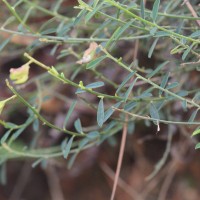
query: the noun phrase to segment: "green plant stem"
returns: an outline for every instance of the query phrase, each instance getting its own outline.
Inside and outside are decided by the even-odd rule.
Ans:
[[[10,11],[20,23],[21,24],[28,30],[32,33],[34,33],[29,26],[26,25],[26,24],[20,17],[15,10],[15,8],[10,5],[7,1],[8,0],[2,0],[6,5]]]
[[[164,31],[170,34],[171,35],[176,36],[176,37],[185,39],[192,42],[200,44],[200,40],[196,40],[190,37],[185,36],[174,32],[164,28],[160,26],[155,23],[154,23],[142,18],[131,12],[127,9],[120,5],[120,3],[112,0],[105,0],[105,1],[118,8],[121,10],[122,10],[127,14],[132,17],[150,26],[155,27],[160,30],[163,31]]]
[[[176,15],[164,13],[158,12],[158,14],[157,12],[158,16],[162,16],[171,18],[180,19],[185,19],[194,21],[199,20],[200,20],[200,17],[195,17],[183,15]],[[129,11],[131,10],[135,11],[139,11],[140,13],[141,9],[136,7],[130,7],[132,8],[128,9]],[[145,9],[144,12],[150,14],[153,12],[147,9]]]
[[[60,75],[61,74],[56,75],[50,74],[53,76],[58,79],[64,83],[68,84],[75,87],[79,89],[84,89],[86,93],[87,92],[90,93],[98,97],[100,96],[105,98],[112,99],[120,101],[124,101],[124,97],[119,96],[115,96],[109,95],[103,93],[97,92],[93,90],[87,88],[83,88],[78,84]],[[45,65],[42,63],[38,61],[32,57],[27,53],[25,53],[24,56],[26,57],[32,62],[36,64],[49,72],[51,69],[50,67]],[[144,101],[159,101],[160,99],[160,97],[156,98],[149,98],[141,99]],[[142,100],[134,98],[132,99],[129,98],[128,101],[134,101],[139,102]],[[129,69],[132,73],[132,70],[127,67],[125,68]],[[157,86],[156,83],[155,85]]]
[[[135,75],[140,79],[148,83],[153,86],[153,87],[166,93],[176,98],[182,100],[180,101],[185,101],[190,104],[198,108],[200,108],[200,105],[199,105],[194,102],[190,100],[188,100],[170,91],[166,89],[161,87],[153,82],[149,79],[145,78],[136,72]],[[119,60],[121,59],[117,59],[110,54],[107,50],[102,47],[101,48],[101,49],[108,57],[114,61],[119,65],[125,69],[130,72],[133,72],[133,70],[131,69],[126,65]]]
[[[6,150],[8,152],[12,154],[13,158],[20,157],[37,158],[47,159],[57,157],[59,157],[63,155],[63,152],[59,152],[50,154],[45,154],[31,153],[23,151],[20,151],[12,148],[8,145],[6,144],[8,143],[3,143],[2,146],[2,148]],[[97,143],[91,143],[87,145],[82,148],[85,149],[92,147],[95,144]],[[80,150],[79,149],[79,148],[71,150],[70,150],[69,154],[75,153]],[[13,156],[14,155],[16,156]]]
[[[41,6],[40,6],[35,3],[33,2],[35,1],[24,0],[22,1],[37,9],[43,12],[44,13],[57,18],[63,20],[61,21],[65,21],[69,22],[67,21],[72,21],[73,19],[67,17],[57,13],[58,12],[54,12],[50,10],[46,9]]]
[[[65,37],[51,36],[36,34],[25,33],[11,30],[6,29],[2,27],[1,26],[0,31],[12,34],[21,35],[27,37],[41,38],[40,41],[45,43],[56,43],[60,44],[65,43],[78,43],[91,42],[95,41],[96,42],[105,42],[109,41],[109,38],[71,38]],[[140,39],[144,39],[149,37],[150,35],[151,34],[148,34],[144,35],[138,35],[130,37],[122,37],[117,40],[121,41],[125,40],[124,41]]]
[[[131,113],[127,111],[126,111],[123,109],[121,109],[113,107],[113,109],[117,110],[118,111],[129,115],[130,116],[135,117],[133,118],[138,118],[147,120],[152,121],[156,121],[160,123],[168,124],[172,124],[187,125],[200,125],[200,122],[189,122],[175,121],[171,121],[158,119],[152,118],[148,116],[142,116],[137,114]],[[129,121],[132,121],[130,118]]]
[[[39,120],[43,122],[43,124],[49,126],[51,128],[58,130],[58,131],[66,133],[70,135],[80,137],[84,137],[85,135],[85,133],[80,134],[64,129],[62,129],[54,125],[49,122],[37,112],[37,110],[28,103],[16,90],[12,87],[8,81],[7,79],[6,82],[6,83],[9,89],[18,97],[21,102],[25,105],[37,116]]]

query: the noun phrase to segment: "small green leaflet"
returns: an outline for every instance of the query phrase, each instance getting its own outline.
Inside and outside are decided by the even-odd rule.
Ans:
[[[141,0],[140,6],[141,12],[141,16],[144,20],[145,18],[145,13],[144,8],[145,10],[144,0]]]
[[[104,122],[106,122],[114,112],[115,110],[114,111],[113,106],[114,108],[118,108],[121,104],[123,102],[119,102],[115,104],[106,111],[105,110],[104,117]]]
[[[190,37],[195,38],[195,37],[199,37],[200,35],[200,30],[198,30],[196,31],[190,35]]]
[[[86,85],[85,88],[90,89],[98,88],[104,86],[104,82],[98,81],[100,82],[96,82]]]
[[[101,98],[98,105],[97,114],[97,122],[100,127],[102,127],[102,126],[104,122],[104,105],[103,98]]]
[[[34,131],[37,132],[39,129],[39,120],[37,119],[35,119],[32,125]]]
[[[195,112],[194,110],[188,121],[189,122],[193,122],[199,110],[200,109],[196,109]]]
[[[93,7],[94,9],[97,5],[99,1],[100,0],[94,0],[93,3]]]
[[[154,2],[152,11],[151,16],[153,20],[153,22],[155,22],[158,14],[159,4],[160,6],[160,0],[155,0],[155,2]]]
[[[106,48],[108,48],[113,41],[116,42],[116,41],[126,29],[130,26],[131,26],[131,25],[133,22],[133,20],[128,21],[130,22],[124,24],[124,26],[120,27],[117,28],[113,34],[110,39],[106,44]],[[111,48],[112,48],[114,44],[113,44]]]
[[[199,127],[193,132],[192,136],[194,136],[200,134],[200,127]]]
[[[71,149],[74,138],[74,136],[72,136],[69,140],[66,145],[62,150],[63,152],[63,156],[66,160],[69,154],[70,150]]]
[[[152,55],[156,45],[159,39],[160,38],[156,38],[153,43],[149,50],[148,54],[148,58],[151,58]]]
[[[165,74],[167,75],[164,75],[161,82],[160,87],[165,88],[167,84],[169,77],[169,73]],[[162,95],[163,91],[161,90],[159,90],[159,95]]]
[[[9,130],[5,133],[1,139],[1,144],[3,144],[7,139],[10,135],[10,134],[12,131],[12,129]]]
[[[56,33],[57,29],[58,28],[51,28],[47,29],[41,32],[40,34],[43,35],[48,35],[49,34]]]
[[[64,130],[70,117],[76,105],[77,101],[74,101],[71,105],[68,111],[63,125],[63,128]]]
[[[80,133],[83,133],[82,128],[81,122],[80,119],[77,119],[74,124],[76,131]]]
[[[44,159],[45,158],[41,158],[37,159],[32,165],[31,164],[32,168],[34,168],[41,163]]]
[[[155,33],[155,37],[163,37],[171,35],[170,34],[170,33],[163,31],[158,31]]]
[[[22,127],[15,132],[12,136],[11,139],[12,141],[17,139],[22,133],[25,129],[27,127],[23,126],[25,127]]]
[[[151,118],[156,119],[160,120],[159,119],[159,114],[157,109],[154,104],[151,103],[150,106],[150,114]]]
[[[130,102],[124,106],[124,110],[129,111],[130,111],[139,104],[137,103],[139,102],[132,101],[134,102]]]
[[[85,16],[85,23],[86,23],[97,13],[99,9],[101,9],[103,4],[105,3],[103,2],[101,3],[90,12]]]
[[[147,75],[147,78],[151,78],[152,77],[160,71],[165,65],[169,63],[169,61],[165,61],[165,62],[159,65],[158,66],[157,68]]]
[[[11,38],[4,40],[4,42],[0,44],[0,51],[2,51],[5,46],[9,43],[10,39]]]
[[[98,34],[101,33],[104,28],[109,26],[109,23],[112,23],[112,20],[111,19],[107,19],[101,24],[99,24],[99,25],[93,33],[92,32],[91,38],[92,38]]]
[[[97,58],[94,60],[93,60],[87,64],[86,69],[89,69],[94,68],[102,61],[108,56],[105,55],[103,56],[102,56],[98,58]]]
[[[135,73],[135,71],[134,71],[129,74],[128,75],[119,86],[116,92],[116,94],[119,93],[119,92],[123,87],[131,78]]]
[[[54,6],[53,11],[52,9],[53,13],[57,13],[59,8],[60,8],[63,1],[64,0],[59,0],[52,6]]]
[[[184,90],[181,90],[176,93],[179,97],[180,96],[183,97],[188,95],[188,91]]]
[[[187,111],[187,102],[188,101],[185,100],[181,101],[181,105],[182,105],[184,111]]]
[[[170,84],[165,88],[168,89],[172,89],[178,86],[180,84],[178,82],[174,82]]]
[[[95,82],[87,85],[83,88],[87,89],[93,89],[98,88],[104,86],[104,82],[98,81],[100,82]],[[78,88],[76,92],[76,94],[78,94],[86,92],[86,90],[79,88]]]
[[[192,49],[195,43],[194,43],[188,47],[184,52],[182,56],[182,60],[186,60],[185,59],[189,53]]]
[[[150,35],[154,36],[158,29],[159,28],[155,27],[151,29],[150,28],[150,32],[149,30]]]
[[[124,98],[125,102],[126,102],[134,86],[137,81],[137,77],[130,85],[125,94],[124,93],[125,100]]]
[[[86,9],[82,9],[84,10],[81,10],[75,19],[74,18],[73,26],[76,26],[81,20],[86,13],[87,12]]]
[[[200,147],[200,143],[198,143],[197,145],[196,143],[195,149],[199,149]]]
[[[92,140],[93,139],[95,139],[99,137],[100,135],[101,134],[97,131],[91,131],[93,132],[89,132],[86,136],[88,138]]]

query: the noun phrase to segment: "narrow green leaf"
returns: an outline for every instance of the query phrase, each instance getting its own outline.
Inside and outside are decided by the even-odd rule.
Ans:
[[[152,77],[160,71],[165,65],[169,63],[169,61],[165,61],[165,62],[159,65],[158,66],[157,68],[147,75],[147,78],[151,78]]]
[[[54,33],[56,33],[57,27],[55,28],[50,28],[45,30],[40,33],[42,35],[46,35]]]
[[[172,89],[178,86],[180,84],[177,82],[175,82],[170,84],[165,88],[169,90],[170,89]]]
[[[148,92],[144,93],[143,93],[140,95],[135,97],[135,98],[140,99],[142,99],[147,98],[152,96],[152,93]]]
[[[124,95],[124,99],[126,102],[128,98],[136,82],[137,82],[137,77],[130,85],[125,94]]]
[[[63,1],[64,0],[57,0],[53,6],[53,10],[51,10],[55,13],[57,13],[57,12],[61,5]]]
[[[157,17],[160,3],[160,0],[155,0],[154,5],[153,3],[152,15],[151,16],[153,20],[153,22],[155,22]]]
[[[119,92],[123,87],[131,78],[131,76],[132,78],[135,73],[135,71],[134,71],[129,74],[127,76],[119,86],[116,92],[116,94],[119,93]]]
[[[200,143],[197,143],[195,147],[195,149],[199,149],[200,147]]]
[[[123,102],[119,102],[115,104],[110,108],[106,111],[105,110],[104,117],[104,123],[107,121],[114,112],[115,110],[114,111],[113,107],[118,108],[121,104]]]
[[[132,101],[134,102],[130,102],[124,106],[124,110],[129,111],[130,111],[138,105],[138,102]]]
[[[79,23],[86,13],[87,11],[88,10],[85,9],[81,10],[74,20],[73,25],[74,26],[75,26]]]
[[[155,33],[155,37],[165,37],[170,35],[170,33],[163,31],[158,31]]]
[[[104,82],[98,81],[100,82],[96,82],[86,85],[85,88],[90,89],[98,88],[104,86]]]
[[[32,165],[32,168],[34,168],[41,163],[44,159],[45,158],[41,158],[37,159]]]
[[[149,33],[150,31],[150,35],[153,35],[151,36],[155,35],[156,31],[157,33],[158,28],[156,27],[152,27],[154,28],[150,29]]]
[[[87,135],[87,138],[91,139],[95,139],[99,137],[100,135],[101,134],[97,131],[91,131],[93,132],[89,132]]]
[[[22,133],[25,129],[27,127],[22,127],[16,131],[12,136],[11,139],[12,141],[18,138]]]
[[[73,136],[72,136],[67,143],[67,144],[63,150],[63,156],[66,160],[69,154],[70,150],[71,149],[74,138]]]
[[[37,119],[35,119],[32,126],[33,126],[33,129],[36,133],[39,129],[39,120]]]
[[[106,19],[102,24],[99,24],[99,25],[96,29],[92,34],[91,37],[92,38],[98,34],[102,32],[104,31],[102,31],[105,27],[109,27],[109,23],[113,23],[114,22],[110,19]]]
[[[145,9],[144,0],[141,0],[140,6],[141,12],[141,16],[144,20],[145,18],[145,10],[144,12]]]
[[[108,56],[105,55],[103,56],[102,56],[98,58],[97,58],[94,60],[93,60],[87,64],[86,69],[89,69],[94,68],[102,61]]]
[[[83,138],[82,141],[81,139],[78,145],[78,150],[81,151],[85,146],[87,144],[90,142],[90,139],[86,137],[87,138]]]
[[[187,96],[188,95],[188,91],[184,90],[180,90],[180,91],[176,93],[178,95],[182,97]]]
[[[10,135],[10,133],[13,131],[11,129],[9,130],[5,133],[1,139],[1,144],[3,144],[7,139]]]
[[[150,48],[148,54],[148,58],[151,58],[152,55],[156,45],[159,39],[160,38],[156,38]]]
[[[83,133],[82,128],[81,122],[80,119],[77,119],[74,124],[76,131],[80,133]]]
[[[12,129],[18,126],[18,125],[15,124],[10,122],[4,122],[6,123],[4,127],[8,129]]]
[[[193,132],[192,136],[194,136],[200,134],[200,127],[199,127]]]
[[[127,28],[130,27],[133,22],[133,20],[128,21],[130,22],[124,24],[122,27],[118,27],[113,34],[110,39],[106,44],[106,48],[108,48],[113,41],[116,42],[118,39]],[[114,44],[113,44],[111,48],[112,48]]]
[[[74,93],[76,94],[80,94],[86,92],[85,90],[78,88],[76,92]]]
[[[117,28],[113,34],[110,38],[106,43],[106,44],[105,48],[109,48],[110,44],[115,40],[115,35],[120,31],[121,27],[120,25],[118,28],[117,26]]]
[[[200,35],[200,30],[198,30],[196,31],[189,36],[189,37],[196,38],[194,37],[199,37]]]
[[[188,47],[184,52],[182,56],[182,60],[186,60],[185,59],[189,53],[192,49],[194,45],[194,43]]]
[[[194,110],[188,121],[189,122],[193,122],[199,110],[200,109],[196,109],[195,112]]]
[[[101,3],[90,12],[85,16],[85,23],[86,23],[97,13],[100,8],[102,8],[102,5],[105,3],[103,2]]]
[[[187,101],[185,100],[184,99],[181,103],[182,106],[184,111],[187,111]]]
[[[99,1],[100,0],[94,0],[93,3],[93,4],[94,9],[97,5]]]
[[[65,129],[65,128],[72,113],[76,105],[77,101],[74,101],[71,105],[68,111],[63,125],[63,129]]]
[[[78,156],[79,151],[75,153],[70,157],[70,158],[67,164],[67,168],[70,169],[71,169],[71,168],[75,161],[77,156]]]
[[[9,37],[8,39],[4,40],[5,41],[1,43],[0,46],[0,51],[2,51],[5,46],[9,43],[10,39]]]
[[[157,109],[154,104],[151,103],[150,106],[150,114],[151,118],[158,119],[159,121],[159,113]]]
[[[100,127],[102,127],[102,126],[104,122],[104,105],[103,98],[101,98],[98,105],[97,114],[97,122]]]
[[[160,87],[165,88],[167,84],[169,77],[169,73],[165,74],[167,75],[164,75],[161,82]],[[161,90],[159,90],[159,95],[162,95],[163,91]]]

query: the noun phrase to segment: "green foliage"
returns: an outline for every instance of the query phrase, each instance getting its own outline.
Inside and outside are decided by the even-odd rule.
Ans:
[[[0,120],[0,124],[6,129],[1,139],[0,155],[3,159],[2,163],[9,159],[24,158],[31,158],[35,160],[33,167],[50,158],[63,157],[69,161],[68,165],[71,167],[79,153],[83,150],[93,146],[101,144],[104,140],[112,137],[123,129],[125,119],[128,115],[129,131],[134,131],[135,123],[147,121],[158,127],[163,123],[168,125],[173,124],[190,125],[193,129],[198,128],[190,135],[196,135],[200,133],[198,117],[200,107],[199,102],[199,87],[192,83],[183,80],[186,74],[190,77],[192,72],[198,72],[199,57],[200,33],[196,20],[200,19],[193,17],[189,11],[183,6],[179,6],[180,13],[173,5],[173,1],[153,1],[151,11],[146,7],[143,0],[132,3],[131,1],[97,0],[86,2],[79,0],[79,5],[75,6],[70,15],[62,7],[62,1],[58,1],[49,9],[48,2],[23,0],[14,4],[6,0],[3,0],[5,10],[9,13],[0,29],[0,33],[9,34],[0,44],[0,51],[4,53],[8,50],[10,54],[20,52],[24,57],[26,69],[21,71],[11,70],[10,79],[5,82],[13,97],[0,100],[0,114],[8,114],[5,105],[12,100],[14,105],[7,105],[16,109],[15,103],[22,105],[28,109],[27,119],[20,125],[7,121]],[[21,135],[32,126],[33,140],[37,140],[38,134],[42,134],[42,125],[47,128],[54,129],[61,134],[65,134],[65,138],[60,143],[53,147],[42,148],[22,142]],[[47,120],[48,118],[41,110],[45,97],[45,90],[50,91],[50,95],[55,96],[64,102],[63,108],[64,116],[62,127]],[[56,58],[55,66],[49,66],[33,57],[35,51],[51,44],[51,55]],[[133,56],[126,56],[123,50],[128,51],[127,55],[133,55],[132,47],[136,48],[135,41],[139,41],[139,49],[145,52],[139,63]],[[86,127],[84,117],[81,113],[82,106],[96,115],[91,121],[92,126]],[[43,74],[32,77],[27,77],[32,66],[43,68]],[[54,84],[65,87],[65,91],[70,91],[69,95],[65,93],[54,94]],[[27,40],[25,46],[11,44],[16,36],[21,39]],[[30,83],[34,85],[34,90],[31,94],[27,94],[25,89]],[[178,121],[174,112],[182,112],[188,119],[181,117]],[[173,110],[178,104],[182,105],[181,111]],[[36,16],[46,21],[33,22]],[[119,73],[115,80],[111,74],[115,72]],[[141,60],[147,60],[146,66],[142,66]],[[25,87],[17,87],[13,83],[20,84]],[[156,59],[155,63],[147,59]],[[2,164],[1,171],[5,170]],[[195,148],[200,148],[199,143]],[[1,176],[3,183],[5,178]],[[173,25],[178,24],[178,28]],[[17,102],[12,99],[16,98]]]

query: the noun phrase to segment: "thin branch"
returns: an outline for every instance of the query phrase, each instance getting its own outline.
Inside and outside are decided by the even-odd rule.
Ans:
[[[192,6],[189,0],[184,0],[183,4],[182,5],[186,4],[187,7],[193,16],[193,17],[198,18],[198,16],[196,12]],[[200,20],[196,20],[197,23],[200,27]]]
[[[122,138],[121,142],[119,155],[118,160],[116,172],[115,176],[114,181],[112,192],[110,200],[114,200],[115,195],[118,181],[121,168],[124,152],[126,140],[127,134],[127,122],[125,122],[123,127]],[[126,120],[128,118],[127,114],[126,116]]]

